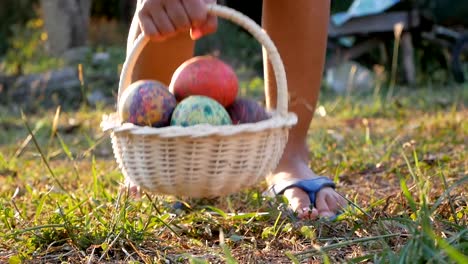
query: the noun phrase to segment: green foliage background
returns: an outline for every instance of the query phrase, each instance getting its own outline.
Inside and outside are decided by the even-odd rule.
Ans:
[[[2,0],[0,11],[0,55],[5,53],[9,46],[9,41],[8,41],[13,34],[13,25],[25,25],[27,21],[34,17],[36,15],[35,8],[30,8],[35,6],[38,2],[38,0]]]
[[[8,49],[12,47],[11,38],[17,37],[16,34],[19,28],[28,28],[27,22],[39,16],[39,0],[1,0],[0,15],[0,56],[4,55]],[[124,23],[128,23],[129,18],[128,15],[132,13],[132,9],[127,7],[135,0],[92,0],[92,16],[111,18],[117,19]]]
[[[35,27],[35,21],[40,15],[39,0],[2,0],[0,11],[0,71],[4,74],[36,73],[62,66],[58,58],[50,58],[45,50],[45,41],[42,34],[45,30],[41,27]],[[240,70],[253,71],[261,76],[262,71],[261,50],[257,42],[247,34],[243,34],[236,26],[222,21],[217,34],[204,39],[197,44],[197,53],[218,53]],[[437,46],[415,37],[413,40],[416,46],[415,55],[418,70],[425,79],[435,79],[442,82],[450,81],[449,66],[444,51]],[[456,21],[461,22],[468,19],[468,1],[458,0],[403,0],[403,4],[396,8],[405,10],[410,7],[422,7],[428,16],[449,23]],[[97,18],[112,19],[121,25],[121,32],[114,34],[125,36],[129,21],[133,13],[134,0],[93,0],[92,5],[92,17]],[[119,58],[123,56],[125,49],[123,41],[117,41],[106,43],[97,41],[93,42],[92,47],[106,51],[109,45],[115,45],[121,50]],[[331,11],[334,13],[347,10],[353,0],[331,0]],[[372,67],[380,53],[376,51],[365,56],[358,62],[372,69]],[[388,42],[386,49],[391,52],[394,42]],[[468,25],[467,20],[464,25]],[[115,64],[110,66],[115,68]],[[401,72],[403,67],[399,67]]]

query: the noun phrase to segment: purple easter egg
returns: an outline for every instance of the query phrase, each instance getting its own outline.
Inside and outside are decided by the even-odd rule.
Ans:
[[[167,87],[163,84],[154,80],[141,80],[131,84],[122,94],[119,101],[118,109],[120,118],[124,122],[129,122],[136,125],[145,126],[161,127],[168,126],[170,123],[171,116],[175,108],[177,103],[174,95],[170,93]]]
[[[234,124],[255,123],[269,118],[269,116],[265,109],[256,101],[252,99],[240,97],[235,100],[233,104],[230,105],[227,109],[233,123]]]

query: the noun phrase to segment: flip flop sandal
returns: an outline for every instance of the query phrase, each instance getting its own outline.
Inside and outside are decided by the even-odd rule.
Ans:
[[[316,195],[322,188],[327,187],[331,187],[335,189],[336,187],[335,183],[327,177],[320,177],[308,179],[304,179],[284,181],[278,184],[272,185],[266,192],[266,194],[273,197],[278,195],[282,195],[284,192],[286,190],[293,187],[296,187],[301,189],[308,194],[311,204],[316,208]]]

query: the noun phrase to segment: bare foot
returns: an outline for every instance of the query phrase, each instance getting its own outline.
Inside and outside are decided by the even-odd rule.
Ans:
[[[319,217],[334,217],[338,211],[346,206],[347,201],[331,187],[325,187],[316,194],[316,207],[311,206],[310,198],[306,192],[301,189],[296,187],[292,187],[285,190],[283,194],[288,200],[291,209],[298,213],[298,217],[301,219],[315,219]],[[279,182],[296,179],[307,179],[319,177],[308,167],[306,155],[297,153],[291,154],[293,155],[284,154],[276,173],[269,178],[269,185]]]
[[[139,187],[131,180],[127,178],[126,177],[124,183],[122,186],[120,190],[121,193],[124,193],[128,191],[128,194],[130,198],[137,199],[141,198],[141,191]]]

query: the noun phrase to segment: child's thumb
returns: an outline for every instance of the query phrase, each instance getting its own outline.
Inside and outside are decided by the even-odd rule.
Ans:
[[[216,16],[210,15],[209,16],[205,22],[205,23],[197,27],[192,27],[191,30],[191,38],[195,40],[196,40],[206,35],[216,32],[218,24],[218,20]]]

